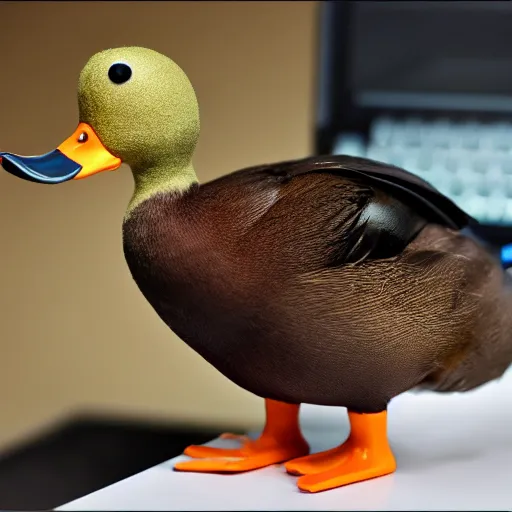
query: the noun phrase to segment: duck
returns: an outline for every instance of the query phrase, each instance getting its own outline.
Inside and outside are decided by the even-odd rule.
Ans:
[[[41,184],[56,184],[118,169],[123,162],[133,171],[134,187],[123,221],[123,252],[134,282],[160,319],[180,338],[233,383],[264,400],[265,425],[256,439],[241,438],[238,449],[190,445],[184,452],[189,458],[175,464],[174,470],[200,473],[240,473],[282,463],[303,492],[314,493],[393,474],[398,466],[386,432],[388,405],[394,397],[413,389],[443,393],[469,391],[503,375],[512,361],[512,301],[510,277],[495,256],[466,232],[476,221],[428,182],[403,169],[385,163],[344,155],[316,156],[243,168],[201,184],[192,161],[200,130],[199,105],[194,89],[185,72],[170,58],[146,47],[126,47],[104,50],[92,56],[81,72],[78,83],[79,124],[73,134],[54,150],[44,155],[27,157],[1,151],[2,169],[19,178]],[[313,455],[301,431],[299,414],[302,403],[347,408],[350,435],[341,445]]]

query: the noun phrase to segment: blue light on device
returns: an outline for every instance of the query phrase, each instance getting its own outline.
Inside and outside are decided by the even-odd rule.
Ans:
[[[508,267],[512,265],[512,244],[504,245],[501,249],[501,261],[504,267]]]

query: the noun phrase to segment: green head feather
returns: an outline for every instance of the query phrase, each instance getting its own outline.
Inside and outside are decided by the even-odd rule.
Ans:
[[[78,94],[80,121],[90,125],[108,150],[132,168],[136,187],[130,210],[155,193],[175,190],[180,191],[187,188],[196,180],[191,161],[199,134],[199,108],[194,90],[187,76],[177,64],[167,57],[155,51],[139,47],[126,47],[103,51],[93,56],[82,70],[79,81]],[[114,83],[109,77],[109,69],[116,63],[127,64],[131,70],[131,77],[124,83]]]

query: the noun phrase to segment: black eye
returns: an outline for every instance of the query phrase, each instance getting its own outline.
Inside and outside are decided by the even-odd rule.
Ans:
[[[126,82],[131,78],[132,72],[131,68],[127,65],[122,63],[117,63],[112,65],[109,69],[108,74],[109,78],[113,83],[118,84],[122,84]]]

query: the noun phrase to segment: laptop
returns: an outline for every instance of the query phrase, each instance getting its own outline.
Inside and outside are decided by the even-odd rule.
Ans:
[[[316,129],[316,148],[318,153],[360,156],[400,166],[424,178],[480,222],[479,235],[496,244],[512,243],[512,3],[489,1],[483,2],[410,2],[350,1],[324,2],[321,8],[320,29],[320,59]]]

